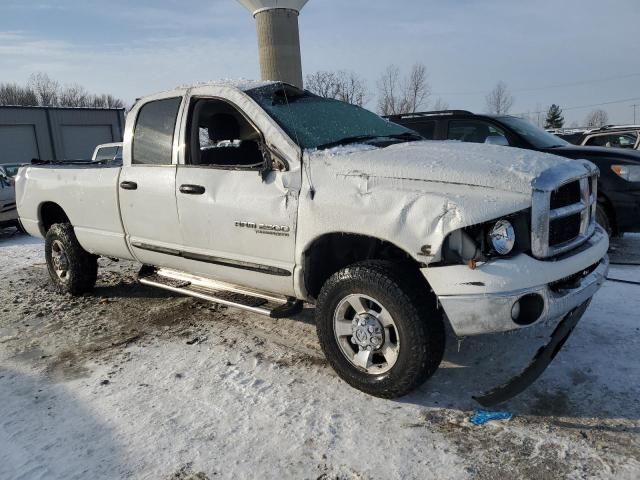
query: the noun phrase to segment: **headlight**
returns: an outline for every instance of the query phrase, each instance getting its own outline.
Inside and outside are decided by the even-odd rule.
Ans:
[[[512,251],[515,245],[515,238],[516,240],[515,230],[512,224],[506,220],[500,220],[490,229],[489,237],[493,247],[496,252],[501,255],[507,255]]]
[[[625,180],[631,182],[640,182],[640,165],[612,165],[611,167],[612,171]]]

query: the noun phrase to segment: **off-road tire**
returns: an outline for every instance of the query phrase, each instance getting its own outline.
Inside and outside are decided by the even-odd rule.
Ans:
[[[612,224],[605,206],[599,203],[597,204],[596,211],[596,220],[599,225],[603,228],[610,238],[612,236],[613,232]]]
[[[320,344],[327,359],[339,376],[353,387],[376,397],[393,398],[405,395],[424,383],[438,368],[443,357],[446,339],[443,318],[419,273],[409,267],[402,268],[392,263],[383,261],[365,261],[345,268],[332,276],[321,289],[315,312],[317,331]],[[361,294],[376,298],[392,316],[397,327],[400,343],[400,351],[393,367],[385,373],[375,375],[357,368],[342,353],[334,334],[334,313],[341,300],[352,294]]]
[[[97,261],[98,257],[87,252],[80,246],[74,232],[72,225],[68,223],[52,225],[45,236],[45,254],[48,271],[55,289],[62,294],[68,293],[75,296],[91,291],[94,287],[97,279],[98,266]],[[68,261],[68,277],[63,281],[56,272],[52,258],[52,245],[57,241],[62,245]]]

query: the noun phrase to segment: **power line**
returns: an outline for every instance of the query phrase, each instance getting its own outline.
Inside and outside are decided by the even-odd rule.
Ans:
[[[630,78],[640,77],[640,73],[636,73],[632,74],[629,74],[604,78],[566,83],[553,84],[539,87],[522,88],[518,89],[512,89],[511,92],[515,93],[524,92],[539,91],[557,88],[569,87],[606,82],[614,80]],[[458,96],[471,95],[483,95],[487,93],[486,91],[476,91],[474,92],[459,92],[439,93],[435,93],[432,95],[445,96],[453,96],[460,95]]]
[[[578,106],[568,107],[562,107],[563,111],[571,110],[575,110],[587,108],[594,108],[594,107],[610,105],[630,102],[640,100],[640,96],[635,98],[605,102],[595,104]],[[523,115],[528,114],[524,112],[517,115]],[[543,112],[527,112],[530,113],[545,113]]]

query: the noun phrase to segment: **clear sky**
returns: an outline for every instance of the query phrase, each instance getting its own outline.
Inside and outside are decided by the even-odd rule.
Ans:
[[[484,112],[486,95],[499,79],[507,83],[516,99],[512,113],[534,112],[557,102],[564,108],[567,121],[581,123],[591,108],[572,108],[624,100],[604,106],[613,122],[626,123],[633,121],[632,103],[640,104],[640,0],[367,0],[310,0],[300,17],[304,71],[351,69],[367,79],[371,109],[375,108],[376,82],[384,68],[392,63],[407,71],[415,61],[426,64],[435,97],[442,97],[452,107]],[[79,83],[95,93],[112,93],[130,102],[140,96],[179,85],[220,78],[259,78],[255,29],[251,15],[233,0],[0,0],[0,82],[25,82],[32,72],[43,71],[63,83]]]

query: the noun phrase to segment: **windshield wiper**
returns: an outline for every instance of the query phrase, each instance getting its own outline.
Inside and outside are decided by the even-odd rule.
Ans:
[[[316,148],[320,150],[348,144],[362,142],[378,138],[382,138],[378,135],[359,135],[355,136],[347,137],[331,142],[319,145]]]
[[[321,150],[343,145],[354,143],[371,141],[377,139],[392,139],[414,141],[423,140],[423,137],[417,134],[409,132],[399,134],[383,135],[361,135],[348,137],[332,142],[327,143],[317,146],[317,149]]]

